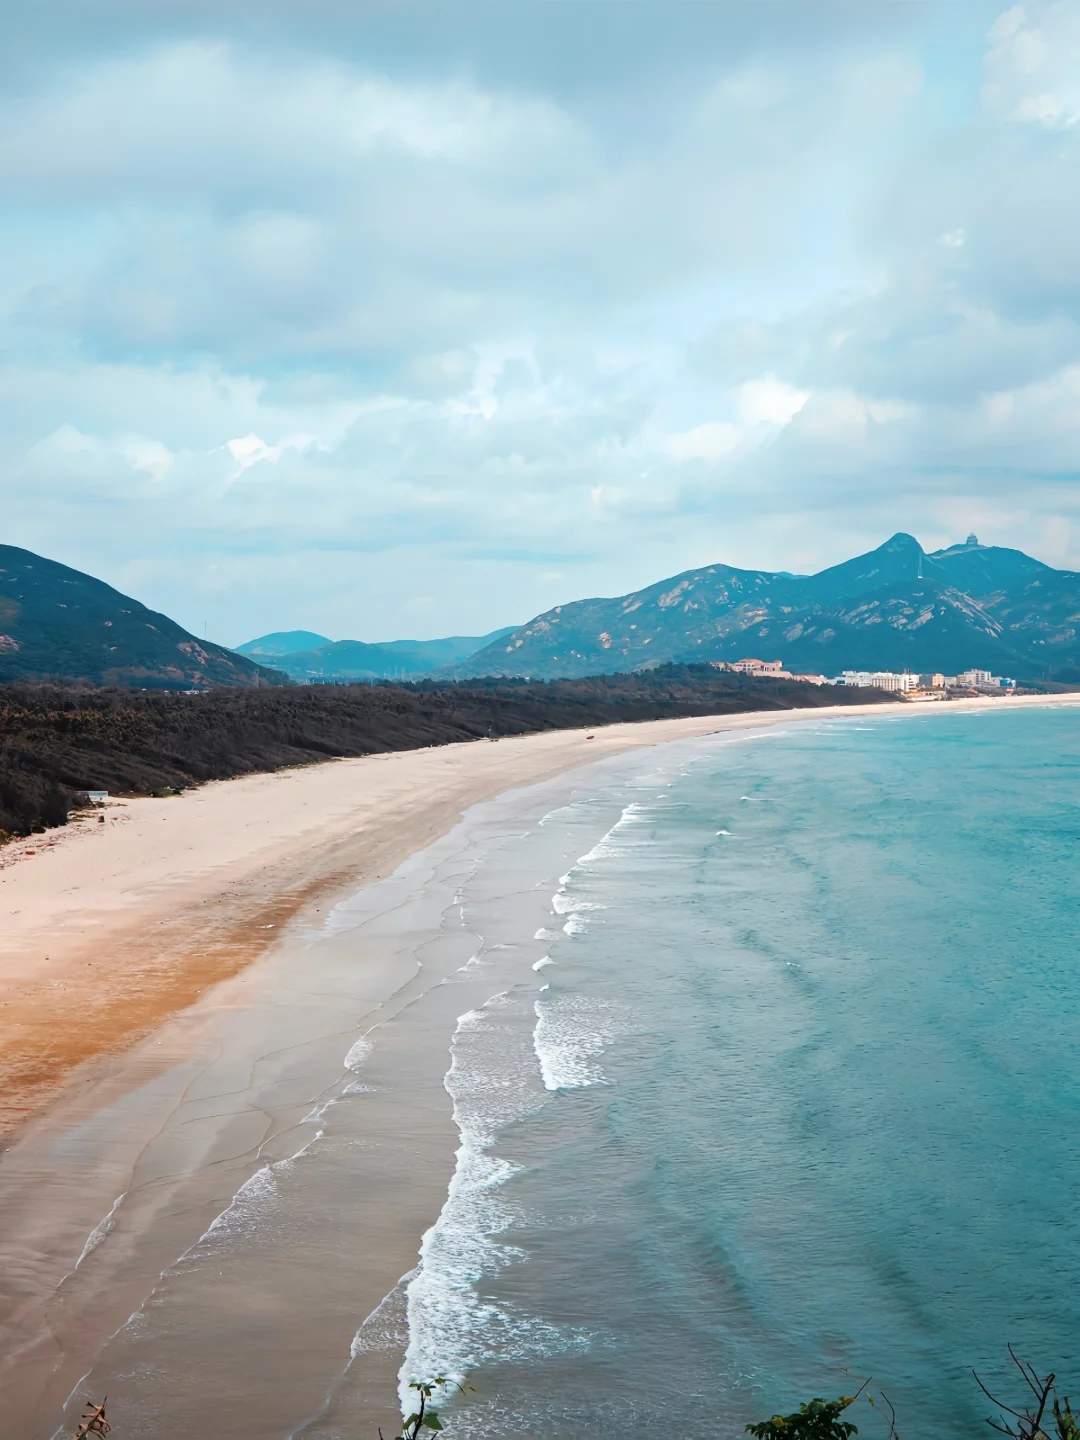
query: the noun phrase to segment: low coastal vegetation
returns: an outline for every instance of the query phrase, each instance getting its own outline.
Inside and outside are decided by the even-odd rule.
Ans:
[[[503,679],[464,682],[220,689],[194,694],[20,685],[0,686],[0,838],[62,824],[89,790],[123,795],[169,794],[202,782],[315,761],[626,721],[887,701],[883,694],[732,675],[706,665],[667,665],[648,672],[549,682]]]
[[[1067,1397],[1060,1393],[1055,1373],[1051,1372],[1041,1377],[1031,1364],[1021,1359],[1010,1345],[1009,1356],[1025,1387],[1016,1406],[995,1395],[973,1371],[974,1381],[996,1412],[985,1419],[989,1428],[1013,1440],[1080,1440],[1080,1424]],[[848,1416],[860,1399],[883,1417],[879,1432],[888,1440],[901,1440],[895,1408],[884,1391],[872,1392],[867,1380],[854,1395],[844,1395],[830,1402],[816,1397],[788,1415],[777,1414],[764,1421],[747,1424],[744,1430],[757,1440],[847,1440],[859,1434],[859,1428]]]

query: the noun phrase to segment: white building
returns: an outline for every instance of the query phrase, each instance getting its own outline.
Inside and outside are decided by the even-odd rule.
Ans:
[[[782,661],[778,659],[769,661],[748,657],[729,663],[728,668],[733,671],[756,677],[771,676],[775,678],[787,678],[788,673],[783,670]]]
[[[863,688],[876,688],[893,693],[906,693],[919,688],[919,676],[911,672],[877,672],[845,670],[837,680],[838,684]]]

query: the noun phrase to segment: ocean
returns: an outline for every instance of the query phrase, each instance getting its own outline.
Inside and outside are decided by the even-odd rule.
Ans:
[[[441,1407],[450,1440],[626,1434],[739,1435],[747,1421],[856,1389],[868,1377],[891,1398],[905,1437],[970,1434],[990,1409],[969,1371],[1015,1396],[1006,1347],[1080,1385],[1079,941],[1080,709],[1001,708],[801,718],[629,752],[474,808],[452,834],[308,923],[310,929],[224,993],[212,1060],[195,1056],[169,1134],[208,1159],[187,1189],[172,1187],[165,1161],[130,1180],[85,1249],[61,1303],[107,1294],[146,1237],[161,1236],[152,1293],[93,1357],[67,1408],[70,1421],[85,1394],[109,1394],[117,1434],[151,1440],[179,1413],[193,1431],[245,1440],[364,1440],[410,1381],[450,1374],[468,1387]],[[217,1216],[178,1257],[158,1216]],[[885,1435],[882,1419],[860,1402],[860,1435]]]
[[[461,1018],[448,1082],[463,1142],[453,1189],[412,1286],[406,1380],[450,1369],[473,1387],[448,1409],[452,1436],[578,1436],[619,1425],[619,1433],[725,1434],[812,1396],[851,1392],[869,1376],[896,1404],[903,1434],[965,1434],[988,1413],[971,1368],[1010,1391],[1006,1344],[1036,1364],[1080,1382],[1080,967],[1080,728],[1075,710],[926,715],[830,721],[651,755],[546,821],[582,836],[580,856],[560,877],[535,974]],[[619,812],[601,838],[585,845],[605,805]],[[859,1429],[885,1431],[866,1410]]]

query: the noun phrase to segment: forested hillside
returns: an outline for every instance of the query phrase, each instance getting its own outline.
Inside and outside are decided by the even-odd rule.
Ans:
[[[18,547],[0,545],[0,682],[75,682],[166,690],[287,683],[284,675],[188,632],[168,616],[152,610],[92,576]]]
[[[102,789],[121,794],[144,794],[183,788],[200,782],[339,756],[353,756],[460,741],[663,717],[886,701],[880,693],[747,679],[704,666],[666,666],[646,673],[548,682],[492,680],[453,684],[327,686],[213,690],[199,695],[12,685],[0,687],[0,832],[23,835],[35,826],[61,824],[81,791]]]

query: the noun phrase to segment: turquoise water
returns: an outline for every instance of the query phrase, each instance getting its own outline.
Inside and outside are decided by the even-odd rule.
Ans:
[[[616,804],[618,823],[563,876],[546,954],[527,997],[518,989],[462,1026],[456,1044],[459,1117],[485,1113],[472,1188],[476,1233],[458,1236],[462,1268],[453,1328],[476,1394],[454,1410],[453,1435],[579,1436],[622,1415],[637,1433],[726,1434],[811,1394],[838,1394],[870,1374],[896,1402],[904,1435],[966,1434],[988,1411],[968,1371],[1004,1376],[1006,1343],[1080,1384],[1080,1101],[1077,841],[1080,837],[1080,712],[1030,711],[825,722],[686,752],[677,770],[615,781],[588,805]],[[544,1086],[515,1091],[528,1039]],[[549,823],[583,826],[580,803]],[[858,1421],[865,1435],[879,1432],[869,1411]]]

